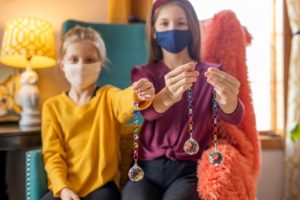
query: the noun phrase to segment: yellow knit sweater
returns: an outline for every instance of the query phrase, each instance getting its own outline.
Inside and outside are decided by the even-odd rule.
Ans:
[[[120,90],[111,86],[105,86],[97,90],[96,94],[90,101],[83,105],[77,105],[67,96],[65,92],[46,101],[43,106],[42,127],[42,134],[43,152],[45,167],[48,177],[48,186],[53,192],[55,197],[59,197],[61,189],[68,187],[81,197],[85,197],[86,195],[110,181],[114,181],[118,185],[120,176],[119,171],[120,154],[119,149],[119,139],[120,125],[125,122],[133,116],[133,91],[131,87],[124,90]],[[144,102],[139,109],[144,109],[150,105],[150,102]]]

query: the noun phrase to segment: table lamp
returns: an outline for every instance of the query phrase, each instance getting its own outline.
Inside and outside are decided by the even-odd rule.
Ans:
[[[56,65],[55,52],[55,46],[53,29],[51,24],[41,19],[29,18],[19,18],[9,21],[6,25],[3,38],[1,51],[0,52],[0,62],[8,66],[20,68],[25,68],[25,70],[21,75],[21,84],[19,92],[19,100],[22,108],[21,117],[19,124],[21,126],[33,126],[40,125],[41,121],[39,107],[39,90],[37,86],[38,76],[36,72],[33,69],[49,67]]]

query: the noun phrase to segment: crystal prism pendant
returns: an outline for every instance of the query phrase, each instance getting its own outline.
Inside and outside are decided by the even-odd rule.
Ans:
[[[142,168],[137,165],[137,163],[135,163],[130,169],[128,173],[128,175],[129,179],[136,182],[142,180],[144,176],[144,172]]]
[[[197,142],[194,138],[191,137],[185,142],[184,147],[183,146],[185,152],[190,155],[194,155],[194,154],[198,153],[199,149],[199,146]]]
[[[209,154],[208,158],[209,162],[214,166],[219,166],[224,160],[222,153],[217,150],[217,148],[216,148]]]

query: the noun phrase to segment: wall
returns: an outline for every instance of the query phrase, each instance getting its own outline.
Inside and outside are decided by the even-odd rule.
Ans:
[[[74,19],[92,22],[107,22],[107,4],[108,0],[31,0],[0,0],[0,45],[1,45],[5,24],[8,20],[20,17],[33,17],[45,19],[53,25],[55,33],[57,48],[59,45],[59,39],[61,26],[64,21],[68,19]],[[19,200],[24,199],[24,156],[25,150],[8,151],[7,164],[7,173],[8,189],[10,196],[10,200]],[[67,87],[67,85],[60,70],[56,68],[50,68],[46,69],[42,69],[38,70],[39,78],[39,84],[41,95],[41,102],[42,102],[49,97],[57,94]],[[14,70],[14,69],[0,65],[0,78]]]
[[[273,150],[264,149],[262,152],[262,160],[261,175],[258,184],[257,199],[260,200],[282,200],[283,198],[284,180],[284,151],[281,149],[271,149]]]
[[[107,5],[108,0],[34,0],[0,0],[0,11],[1,15],[0,20],[0,44],[1,46],[5,24],[8,20],[20,17],[34,17],[43,19],[49,21],[53,26],[56,38],[56,46],[59,47],[60,34],[61,26],[64,21],[68,19],[74,19],[92,22],[107,22]],[[55,68],[50,68],[46,69],[42,69],[38,70],[39,78],[40,78],[39,85],[41,93],[41,102],[53,95],[58,93],[67,87],[67,85],[61,72]],[[12,70],[0,64],[0,74],[10,71]]]

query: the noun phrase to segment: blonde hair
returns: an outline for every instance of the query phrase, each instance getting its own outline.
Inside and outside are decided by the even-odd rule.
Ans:
[[[99,33],[92,28],[90,27],[85,27],[77,25],[71,29],[63,36],[62,40],[62,44],[60,50],[60,55],[61,59],[65,56],[66,50],[68,46],[72,43],[85,40],[90,41],[94,45],[97,50],[98,56],[102,64],[102,67],[104,67],[107,61],[106,50],[104,42],[102,38]]]

